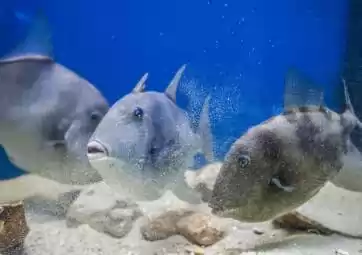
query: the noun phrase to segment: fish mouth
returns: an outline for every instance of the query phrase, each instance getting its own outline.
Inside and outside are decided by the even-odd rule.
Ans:
[[[272,217],[270,217],[266,214],[261,213],[257,212],[252,214],[246,214],[245,216],[245,213],[241,207],[239,208],[234,208],[220,209],[212,208],[211,213],[216,216],[219,217],[224,218],[228,218],[236,220],[247,223],[255,223],[264,222],[272,219]]]
[[[239,218],[238,211],[240,211],[236,208],[232,209],[219,209],[213,208],[211,211],[212,214],[218,217],[225,218],[229,218],[237,220],[241,220]]]
[[[221,216],[220,217],[224,215],[227,210],[227,208],[226,208],[219,203],[221,202],[215,202],[215,200],[213,199],[211,199],[208,204],[208,205],[211,209],[211,213],[217,216]]]
[[[211,213],[216,216],[226,218],[234,218],[235,216],[235,211],[237,210],[233,209],[217,208],[212,208]]]
[[[237,208],[229,208],[224,206],[219,203],[216,203],[212,201],[208,203],[208,204],[211,209],[211,213],[216,216],[226,218],[235,218],[237,214],[238,210]]]
[[[91,141],[87,146],[87,156],[89,160],[98,160],[100,159],[109,157],[109,152],[107,148],[101,143],[98,141]]]

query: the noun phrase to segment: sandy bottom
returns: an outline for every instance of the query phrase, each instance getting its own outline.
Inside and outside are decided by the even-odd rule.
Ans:
[[[269,222],[254,224],[245,224],[234,220],[217,218],[225,227],[227,234],[222,240],[209,247],[197,247],[181,236],[174,236],[162,241],[147,242],[142,238],[140,227],[147,222],[147,217],[158,211],[183,207],[186,204],[171,194],[167,194],[158,200],[139,204],[145,216],[139,218],[135,221],[129,234],[123,238],[114,238],[106,234],[97,231],[85,224],[74,227],[68,227],[66,223],[65,212],[59,209],[57,202],[49,203],[42,200],[27,200],[26,205],[26,214],[30,232],[27,237],[23,248],[0,254],[49,255],[73,255],[112,254],[129,255],[133,254],[148,255],[175,254],[265,254],[270,255],[274,254],[333,255],[362,254],[362,239],[350,238],[336,234],[328,236],[323,236],[312,234],[292,234],[282,229],[277,229]],[[332,217],[331,215],[336,209],[327,206],[321,202],[329,200],[324,194],[342,194],[340,200],[345,202],[344,207],[347,211],[352,210],[357,215],[346,214],[347,218],[356,220],[347,220],[340,218],[334,218],[342,223],[334,227],[342,232],[340,225],[357,225],[357,229],[362,229],[359,218],[360,200],[348,199],[352,195],[341,193],[340,189],[334,191],[328,186],[321,196],[322,201],[316,197],[315,202],[303,209],[309,214],[317,212],[322,213],[321,217]],[[104,199],[89,199],[92,206],[104,203]],[[262,230],[263,234],[259,235],[255,233],[255,229]],[[35,185],[41,187],[49,187],[42,185]]]
[[[75,254],[73,255],[92,254],[139,254],[143,255],[174,254],[279,254],[304,254],[327,255],[338,254],[342,255],[351,254],[362,254],[362,240],[349,238],[338,235],[327,236],[321,236],[309,234],[297,235],[290,236],[286,231],[272,228],[271,223],[261,223],[256,226],[259,229],[263,229],[265,234],[261,236],[255,235],[252,230],[256,225],[243,224],[229,219],[223,219],[228,222],[229,226],[228,234],[224,239],[212,246],[200,249],[190,243],[184,238],[180,236],[174,236],[162,241],[149,242],[142,239],[140,232],[140,227],[144,222],[145,218],[141,218],[136,221],[131,232],[124,239],[117,239],[96,231],[91,228],[87,225],[81,225],[76,228],[68,228],[64,219],[58,217],[48,213],[40,212],[35,209],[27,212],[28,223],[31,230],[26,239],[24,248],[21,250],[13,251],[9,254],[48,255],[56,255]],[[252,247],[254,251],[245,251]]]

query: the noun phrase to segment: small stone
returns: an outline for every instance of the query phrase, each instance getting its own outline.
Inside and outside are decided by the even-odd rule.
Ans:
[[[340,249],[336,249],[335,252],[336,255],[348,255],[350,254],[346,251],[344,251]]]
[[[23,245],[24,241],[26,237],[29,232],[29,228],[26,221],[25,214],[24,206],[22,202],[14,204],[5,205],[1,205],[2,211],[0,214],[0,251],[4,251],[19,246]]]
[[[184,217],[179,220],[176,225],[177,227],[177,231],[183,236],[191,242],[198,245],[207,246],[211,245],[217,242],[223,238],[224,232],[212,226],[212,216],[201,213],[195,213]]]
[[[256,228],[253,228],[253,232],[258,235],[263,235],[264,233],[264,231],[260,229]]]
[[[204,249],[203,249],[199,247],[187,247],[185,248],[188,253],[194,255],[203,255],[205,254]]]

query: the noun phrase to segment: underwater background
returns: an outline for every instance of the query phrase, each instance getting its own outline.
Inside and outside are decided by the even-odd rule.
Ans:
[[[215,154],[218,159],[222,159],[232,143],[248,128],[281,111],[283,106],[284,77],[288,68],[294,67],[306,74],[325,89],[325,102],[332,109],[337,108],[336,89],[340,84],[346,50],[349,1],[341,0],[255,0],[251,1],[229,0],[185,0],[181,1],[159,0],[154,1],[138,0],[107,1],[77,0],[2,0],[0,7],[0,55],[6,54],[24,38],[34,15],[40,8],[44,11],[50,22],[55,60],[73,70],[98,87],[111,104],[130,91],[144,73],[149,72],[148,89],[162,91],[182,64],[188,64],[179,94],[178,103],[182,108],[188,107],[190,101],[194,102],[192,114],[196,121],[206,95],[211,94],[210,114],[215,146]]]

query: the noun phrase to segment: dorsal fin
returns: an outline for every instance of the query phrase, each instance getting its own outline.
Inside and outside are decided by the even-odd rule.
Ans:
[[[289,111],[293,109],[306,108],[311,109],[320,109],[324,104],[324,96],[323,89],[315,84],[310,80],[306,77],[302,76],[296,69],[290,69],[287,74],[285,79],[284,102],[284,112]]]
[[[140,93],[144,92],[145,88],[145,83],[148,78],[148,73],[145,73],[138,82],[134,88],[133,87],[132,93]]]
[[[178,86],[183,73],[184,73],[185,67],[186,69],[186,64],[185,64],[180,67],[171,81],[166,89],[164,93],[174,102],[176,102],[176,95]]]
[[[342,77],[341,79],[344,90],[345,104],[345,111],[350,111],[354,116],[355,114],[354,109],[352,104],[348,90],[348,89],[345,79]]]
[[[26,37],[23,42],[16,46],[14,50],[0,59],[0,63],[8,62],[12,62],[26,58],[45,59],[52,59],[53,55],[53,50],[51,40],[51,33],[49,24],[47,19],[45,15],[42,11],[38,11],[33,20]]]
[[[213,138],[210,125],[209,114],[209,106],[210,96],[206,96],[208,97],[206,98],[201,112],[198,130],[198,133],[200,137],[201,141],[201,148],[202,152],[207,160],[211,163],[214,159],[213,150]]]

